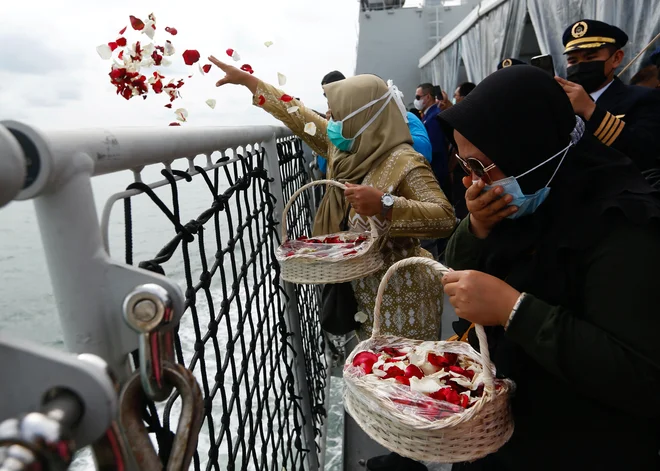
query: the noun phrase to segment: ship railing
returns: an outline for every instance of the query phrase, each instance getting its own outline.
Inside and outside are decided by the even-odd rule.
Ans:
[[[117,386],[140,374],[147,399],[142,417],[164,463],[172,451],[174,424],[181,413],[180,398],[163,385],[149,354],[184,366],[192,372],[202,390],[203,423],[192,462],[194,469],[317,470],[323,468],[330,378],[328,352],[318,319],[319,291],[315,287],[289,285],[281,280],[274,253],[279,243],[279,224],[286,198],[311,178],[301,141],[284,128],[271,126],[130,128],[45,131],[14,121],[0,122],[0,207],[14,200],[33,200],[66,348],[73,353],[104,360]],[[81,369],[68,375],[55,353],[47,366],[51,384],[35,383],[28,370],[15,372],[13,382],[0,385],[0,423],[41,409],[35,401],[19,400],[21,388],[66,390],[77,394],[86,418],[77,424],[96,418],[95,436],[84,439],[84,445],[98,439],[98,423],[104,423],[123,406],[113,397],[90,410],[92,394],[80,388]],[[316,206],[313,193],[300,198],[289,213],[291,236],[309,233]],[[162,309],[171,312],[169,334],[157,332],[173,341],[158,350],[146,330],[139,332]],[[129,185],[110,196],[102,207],[95,202],[99,182],[117,184],[107,173],[123,177]],[[0,340],[0,365],[19,349],[30,352],[37,347]],[[108,432],[100,438],[108,443],[127,434],[114,421],[117,437]],[[106,395],[110,387],[99,378]],[[95,455],[97,466],[105,457]]]

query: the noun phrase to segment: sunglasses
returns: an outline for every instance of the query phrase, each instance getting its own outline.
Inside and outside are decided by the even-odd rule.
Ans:
[[[416,95],[415,98],[417,100],[419,100],[428,95]]]
[[[486,168],[482,162],[475,158],[470,158],[462,159],[458,154],[454,154],[461,165],[461,166],[467,175],[475,175],[481,179],[485,179],[488,184],[492,183],[492,180],[488,174],[489,171],[497,167],[494,163],[489,165]]]

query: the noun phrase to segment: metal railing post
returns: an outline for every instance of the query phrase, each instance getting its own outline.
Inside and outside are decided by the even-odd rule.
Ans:
[[[303,430],[303,443],[310,451],[307,455],[307,470],[312,471],[319,471],[319,458],[316,451],[312,408],[307,379],[300,321],[300,315],[297,304],[297,294],[294,284],[282,281],[285,292],[289,299],[286,309],[287,315],[287,329],[293,334],[291,338],[293,346],[297,354],[293,359],[295,366],[297,392],[301,398],[304,423]],[[262,146],[266,152],[265,161],[266,171],[273,180],[270,184],[270,191],[276,198],[274,213],[281,218],[285,205],[275,134],[270,139],[263,142]]]

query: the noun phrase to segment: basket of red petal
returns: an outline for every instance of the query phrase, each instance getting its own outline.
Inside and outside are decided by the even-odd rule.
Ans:
[[[413,257],[398,262],[390,267],[380,284],[375,306],[372,337],[358,345],[347,359],[344,369],[345,390],[344,397],[346,409],[364,431],[379,443],[403,456],[419,460],[449,463],[472,461],[494,452],[507,442],[513,433],[513,422],[509,405],[509,397],[515,387],[512,381],[495,379],[495,369],[489,358],[487,339],[482,326],[475,326],[482,355],[465,342],[447,341],[432,342],[380,335],[380,307],[387,282],[398,268],[406,265],[419,264],[430,267],[441,276],[450,270],[429,258]]]
[[[294,193],[284,208],[282,222],[282,243],[276,252],[276,257],[280,264],[282,278],[287,281],[302,284],[326,284],[347,282],[364,277],[381,269],[384,262],[377,243],[378,232],[373,219],[369,218],[371,232],[347,231],[315,237],[302,236],[296,239],[288,239],[287,228],[287,213],[298,196],[304,191],[316,185],[334,185],[344,190],[346,186],[334,180],[318,180],[305,185]]]

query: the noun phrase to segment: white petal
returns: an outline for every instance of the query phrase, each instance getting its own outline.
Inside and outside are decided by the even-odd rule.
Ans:
[[[200,74],[203,76],[205,75],[205,72],[204,72],[201,64],[198,65],[198,66]]]
[[[383,359],[379,359],[378,361],[374,363],[373,367],[372,367],[373,369],[380,368],[385,364],[385,361]]]
[[[155,50],[155,47],[153,43],[149,43],[142,48],[142,52],[143,56],[146,55],[147,55],[151,56]]]
[[[388,374],[383,370],[374,368],[372,370],[372,374],[380,378],[383,377],[384,377]]]
[[[410,389],[417,392],[429,394],[438,391],[441,387],[441,383],[436,379],[428,377],[419,378],[411,377],[410,380]]]
[[[404,372],[407,366],[404,362],[400,361],[398,362],[389,362],[384,365],[383,369],[386,371],[391,367],[395,366],[402,370]]]
[[[171,65],[173,63],[170,60],[164,57],[161,62],[161,65],[166,67]]]
[[[98,46],[97,46],[96,50],[100,57],[104,60],[108,60],[112,58],[112,51],[108,44],[103,44]]]
[[[235,50],[232,55],[233,60],[236,61],[240,61],[240,56]]]
[[[207,101],[206,99],[206,104],[212,109],[214,109],[216,105],[216,100],[214,99],[208,99]]]
[[[474,389],[473,386],[472,382],[467,378],[463,377],[455,377],[450,379],[450,381],[454,382],[459,385],[470,389]]]
[[[267,47],[269,47],[273,45],[273,42],[271,41],[267,41],[263,44]]]
[[[155,29],[152,23],[152,25],[146,24],[142,31],[142,32],[148,36],[149,38],[153,40],[155,35]]]
[[[181,121],[182,122],[187,122],[188,112],[187,110],[183,108],[178,108],[180,109],[175,110],[175,115],[177,116],[177,120]]]
[[[317,130],[316,127],[315,123],[311,122],[309,122],[305,125],[304,130],[304,132],[312,136],[314,136],[315,135]]]
[[[282,74],[278,72],[277,77],[278,75],[278,80],[279,86],[283,86],[285,85],[287,80],[285,75]]]
[[[175,49],[174,47],[170,41],[166,41],[164,47],[164,55],[166,56],[170,56],[174,54],[175,53]]]
[[[296,112],[300,109],[299,108],[298,106],[293,106],[288,108],[287,109],[288,113],[291,114],[295,113]],[[366,314],[365,315],[366,317]]]
[[[364,312],[360,311],[356,313],[354,317],[355,321],[359,323],[363,323],[367,321],[368,320],[368,316]],[[291,108],[289,108],[287,112],[292,113]],[[297,109],[299,107],[292,107]]]

